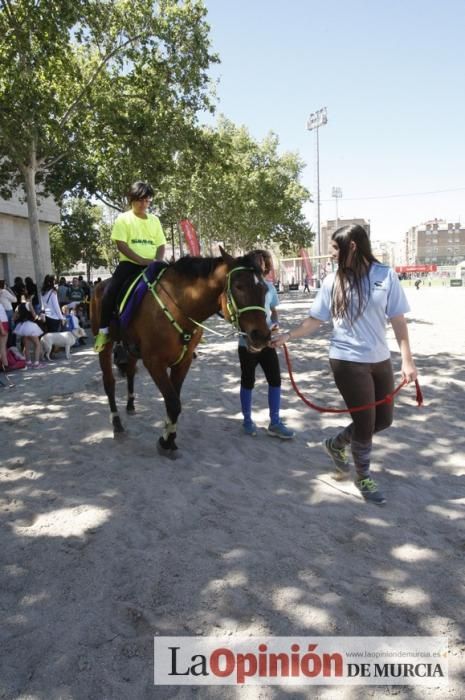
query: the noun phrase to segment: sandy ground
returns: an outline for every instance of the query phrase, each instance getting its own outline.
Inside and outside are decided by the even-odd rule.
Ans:
[[[402,390],[393,427],[375,439],[374,470],[389,501],[383,509],[363,502],[352,484],[335,483],[321,442],[346,420],[309,411],[293,392],[283,366],[283,418],[299,435],[285,444],[267,435],[266,385],[261,377],[255,391],[255,418],[262,430],[256,438],[242,437],[238,398],[238,367],[235,341],[211,338],[202,346],[185,383],[178,439],[182,457],[175,463],[159,458],[154,447],[165,416],[162,401],[143,367],[137,377],[137,415],[123,418],[129,433],[123,441],[113,441],[95,355],[87,347],[74,350],[70,363],[62,359],[43,370],[14,373],[15,389],[0,389],[0,544],[0,698],[38,700],[70,699],[233,698],[412,698],[463,698],[465,607],[464,566],[465,544],[465,446],[464,289],[407,290],[412,306],[409,328],[427,405],[417,409],[412,388]],[[392,687],[244,688],[153,687],[153,635],[334,635],[445,635],[449,641],[450,683],[448,689]],[[328,368],[326,332],[290,346],[296,379],[304,392],[319,403],[341,405]],[[308,299],[298,296],[282,300],[282,325],[300,320],[308,312]],[[125,385],[120,379],[117,392],[124,411]]]

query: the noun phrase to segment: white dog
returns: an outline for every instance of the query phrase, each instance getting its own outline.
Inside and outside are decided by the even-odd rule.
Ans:
[[[50,332],[46,333],[40,338],[41,350],[43,357],[50,361],[50,353],[53,347],[53,346],[64,347],[65,351],[66,359],[70,359],[70,348],[76,343],[76,339],[72,332],[68,331],[63,331],[61,332]]]

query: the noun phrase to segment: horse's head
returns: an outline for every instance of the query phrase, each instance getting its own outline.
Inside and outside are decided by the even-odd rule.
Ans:
[[[236,259],[220,248],[222,257],[228,268],[226,284],[222,299],[222,308],[225,318],[231,322],[241,332],[245,334],[248,350],[252,352],[258,352],[268,345],[271,334],[266,320],[265,299],[267,288],[260,269],[256,264],[251,256],[244,256]]]

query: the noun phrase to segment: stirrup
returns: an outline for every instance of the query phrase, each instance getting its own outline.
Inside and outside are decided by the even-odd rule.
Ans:
[[[101,331],[100,330],[95,339],[94,346],[94,351],[98,353],[102,352],[106,345],[110,340],[109,334],[108,333],[106,334]]]

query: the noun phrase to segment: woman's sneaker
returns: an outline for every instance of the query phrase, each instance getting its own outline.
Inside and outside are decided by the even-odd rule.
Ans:
[[[370,477],[364,477],[366,478],[356,480],[355,484],[361,493],[365,501],[373,503],[379,505],[384,505],[386,502],[386,500],[382,493],[379,489],[375,481]]]
[[[295,437],[295,432],[290,429],[286,427],[282,421],[277,422],[279,423],[272,424],[270,423],[267,431],[270,436],[277,437],[281,439],[291,439]]]
[[[243,422],[243,431],[246,435],[253,436],[253,437],[257,436],[257,429],[256,425],[253,421],[249,420]]]
[[[332,438],[329,438],[324,441],[323,446],[328,455],[331,457],[336,469],[336,474],[335,476],[336,480],[342,480],[347,479],[350,475],[350,464],[347,455],[346,447],[340,448],[334,447]]]

